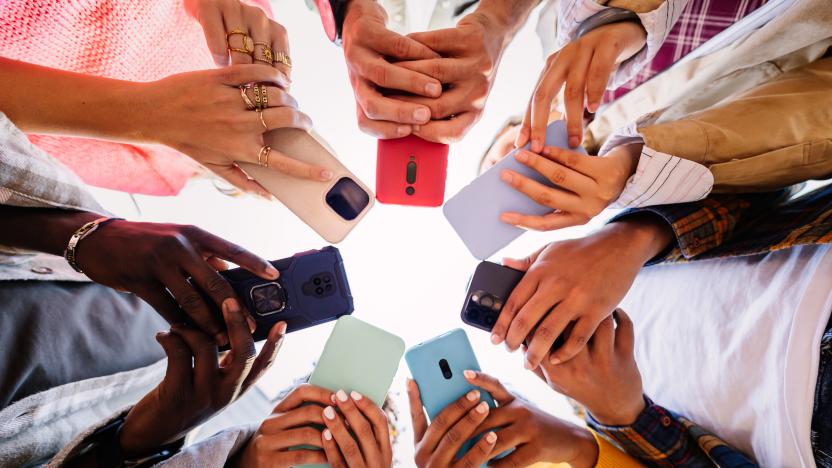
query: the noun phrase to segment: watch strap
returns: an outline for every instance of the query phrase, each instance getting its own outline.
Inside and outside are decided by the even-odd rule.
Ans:
[[[604,25],[622,22],[634,22],[641,23],[639,16],[635,12],[620,8],[612,7],[608,7],[594,14],[582,22],[575,30],[572,36],[572,40],[578,39],[590,32]]]
[[[64,257],[72,268],[79,273],[83,273],[78,264],[77,263],[76,253],[77,247],[81,240],[82,240],[91,234],[101,226],[113,221],[119,220],[123,220],[123,218],[102,217],[85,224],[73,233],[69,240],[66,248],[64,252]]]

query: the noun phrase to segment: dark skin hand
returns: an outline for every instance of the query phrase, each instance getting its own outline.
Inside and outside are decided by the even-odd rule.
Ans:
[[[222,346],[228,344],[228,337],[219,317],[214,313],[195,287],[187,282],[185,278],[192,277],[194,282],[219,309],[227,309],[233,313],[244,313],[250,329],[254,330],[255,322],[242,307],[232,288],[218,272],[227,268],[225,261],[230,261],[267,280],[275,280],[279,272],[266,261],[238,246],[193,226],[122,221],[113,221],[101,227],[79,242],[76,252],[76,262],[92,281],[120,290],[133,292],[153,307],[171,324],[181,324],[189,319]],[[58,255],[62,255],[72,234],[85,223],[102,217],[95,213],[48,209],[23,208],[0,206],[0,216],[9,228],[0,233],[0,244]]]

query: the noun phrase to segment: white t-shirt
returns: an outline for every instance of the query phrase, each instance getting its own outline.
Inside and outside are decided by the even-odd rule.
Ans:
[[[687,417],[753,457],[763,466],[786,467],[815,467],[809,436],[819,361],[819,345],[832,311],[832,246],[812,244],[758,256],[694,262],[682,265],[664,265],[647,268],[641,274],[621,306],[634,320],[636,327],[636,357],[644,382],[645,393],[658,403]]]

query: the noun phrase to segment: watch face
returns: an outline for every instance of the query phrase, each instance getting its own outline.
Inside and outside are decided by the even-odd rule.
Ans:
[[[330,41],[335,41],[337,36],[337,32],[335,20],[331,5],[329,0],[315,0],[317,5],[324,29]]]

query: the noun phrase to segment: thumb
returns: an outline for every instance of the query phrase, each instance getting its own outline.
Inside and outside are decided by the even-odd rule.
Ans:
[[[167,357],[167,367],[164,382],[171,385],[177,386],[190,385],[193,354],[185,342],[178,336],[169,332],[160,332],[156,334],[156,339],[163,349]]]
[[[526,257],[521,259],[503,258],[502,263],[504,266],[515,269],[521,271],[526,272],[529,268],[537,259],[542,251],[546,247],[544,246],[533,253]]]
[[[514,400],[514,396],[509,392],[497,378],[479,371],[465,370],[464,375],[465,379],[470,383],[486,391],[502,406],[509,404]]]

